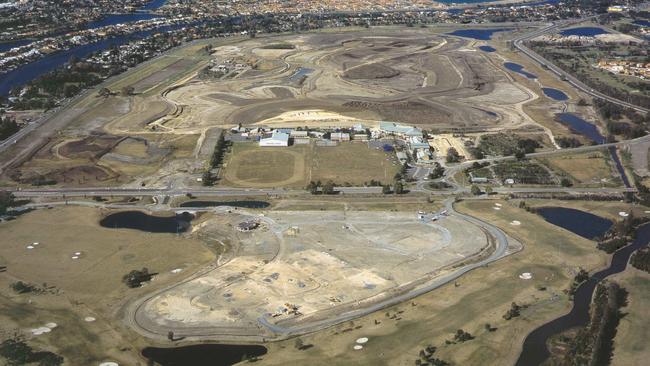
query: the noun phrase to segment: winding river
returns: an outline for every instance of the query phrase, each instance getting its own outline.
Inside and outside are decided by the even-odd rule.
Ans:
[[[589,311],[593,293],[598,283],[609,276],[625,270],[630,257],[633,252],[648,245],[650,241],[650,224],[646,224],[637,229],[635,240],[629,245],[619,250],[613,254],[609,267],[595,273],[585,282],[579,286],[574,296],[573,307],[569,313],[545,324],[532,331],[525,339],[522,352],[515,366],[533,366],[542,364],[550,355],[547,346],[547,342],[550,337],[576,327],[581,327],[587,325],[589,318]]]

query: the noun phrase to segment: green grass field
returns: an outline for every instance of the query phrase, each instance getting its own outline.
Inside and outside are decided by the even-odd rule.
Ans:
[[[325,182],[330,180],[340,185],[361,185],[372,180],[376,180],[386,183],[391,182],[395,174],[399,169],[399,165],[393,164],[393,156],[376,149],[369,149],[366,143],[343,143],[335,147],[320,147],[313,145],[298,145],[286,147],[260,147],[255,143],[235,143],[231,151],[226,157],[222,185],[255,187],[305,187],[311,180]]]

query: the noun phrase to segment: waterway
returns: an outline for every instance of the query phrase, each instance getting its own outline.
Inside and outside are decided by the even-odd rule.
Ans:
[[[4,74],[0,75],[0,96],[7,95],[13,88],[20,87],[28,83],[32,80],[52,71],[68,62],[71,57],[84,58],[97,51],[102,51],[111,47],[125,44],[133,40],[141,39],[158,32],[162,32],[181,28],[187,25],[174,25],[161,27],[154,30],[144,31],[132,33],[128,35],[105,39],[92,43],[71,48],[71,49],[54,53],[49,55]]]
[[[593,293],[598,283],[609,276],[624,271],[628,263],[629,258],[633,252],[646,246],[650,241],[650,224],[645,224],[637,230],[635,238],[631,244],[619,250],[613,254],[609,267],[593,274],[588,280],[578,287],[573,299],[573,307],[569,313],[545,324],[532,331],[525,339],[522,352],[515,366],[537,366],[547,360],[550,354],[547,348],[547,342],[550,337],[576,327],[585,327],[589,321],[589,310]]]
[[[258,357],[267,353],[267,349],[259,345],[231,345],[209,344],[202,344],[189,346],[170,348],[165,348],[147,347],[142,352],[143,356],[161,366],[230,366],[241,362],[244,357]]]
[[[462,29],[451,32],[446,34],[456,36],[480,40],[484,40],[486,41],[492,39],[493,34],[499,32],[503,32],[512,30],[512,28],[490,28],[486,29]]]
[[[555,225],[563,228],[583,237],[592,240],[603,236],[611,227],[613,222],[599,216],[583,211],[570,208],[558,207],[542,207],[535,210],[540,215],[547,221]]]
[[[518,73],[523,76],[529,79],[536,79],[537,77],[536,75],[525,71],[523,66],[519,64],[511,62],[505,62],[504,65],[508,70]]]
[[[585,36],[592,37],[598,35],[604,34],[608,34],[609,32],[602,28],[596,27],[577,27],[575,28],[571,28],[560,31],[560,34],[564,36]]]
[[[598,144],[603,144],[606,140],[595,125],[586,121],[583,119],[571,113],[560,113],[556,115],[560,121],[574,131],[588,138]],[[623,182],[626,187],[631,187],[631,184],[625,172],[625,170],[619,157],[615,147],[609,147],[608,150]]]
[[[188,213],[183,213],[165,217],[149,215],[140,211],[124,211],[108,215],[99,221],[102,227],[120,229],[132,229],[155,233],[179,233],[187,231],[191,225],[191,220],[195,217]]]
[[[213,207],[225,206],[257,209],[258,208],[266,208],[270,206],[270,203],[265,201],[239,200],[241,201],[205,201],[198,200],[194,201],[188,201],[181,203],[180,207],[196,208]]]
[[[543,91],[546,96],[557,101],[565,101],[569,99],[568,95],[562,91],[557,89],[545,87],[546,88],[542,88]]]

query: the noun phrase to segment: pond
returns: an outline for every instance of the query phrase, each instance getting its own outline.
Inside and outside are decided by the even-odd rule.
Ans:
[[[563,228],[583,237],[591,240],[602,236],[608,231],[613,224],[613,222],[609,220],[593,214],[572,208],[556,207],[543,207],[537,209],[536,212],[543,217],[546,221]]]
[[[479,46],[479,49],[485,52],[495,52],[496,50],[496,49],[490,46],[484,45],[483,46]]]
[[[295,82],[300,80],[303,76],[307,76],[315,70],[308,68],[299,67],[294,74],[292,74],[289,78],[290,81]]]
[[[560,113],[556,115],[560,121],[560,122],[576,132],[599,144],[605,143],[605,137],[603,136],[595,125],[571,113]]]
[[[486,41],[491,39],[493,34],[499,32],[503,32],[512,30],[512,28],[494,28],[490,29],[462,29],[458,30],[448,33],[450,35],[481,40],[486,40]]]
[[[605,30],[605,29],[597,27],[578,27],[574,28],[567,29],[560,31],[560,34],[564,36],[583,36],[592,37],[597,35],[606,34],[610,33]]]
[[[177,214],[174,216],[168,216],[164,217],[149,215],[140,211],[124,211],[111,214],[100,220],[100,225],[107,228],[132,229],[155,233],[179,233],[187,231],[191,225],[191,222],[194,216],[188,213]]]
[[[646,224],[637,229],[635,238],[631,244],[615,252],[608,268],[593,274],[588,280],[578,287],[573,298],[573,307],[568,314],[544,324],[528,334],[524,342],[522,352],[515,366],[535,366],[543,364],[550,355],[547,346],[547,342],[550,337],[576,327],[588,325],[589,319],[589,313],[592,296],[598,282],[613,274],[619,273],[625,270],[630,256],[635,251],[648,245],[650,241],[650,224]]]
[[[565,101],[569,99],[568,95],[562,91],[557,89],[544,87],[546,88],[542,88],[543,91],[546,96],[557,101]]]
[[[142,351],[142,355],[149,360],[153,361],[162,366],[184,366],[188,365],[197,366],[229,366],[241,362],[244,357],[256,357],[261,356],[267,353],[267,348],[257,345],[231,345],[209,344],[201,344],[195,345],[171,348],[165,348],[147,347]]]
[[[529,79],[536,79],[537,77],[536,75],[525,71],[523,66],[519,64],[511,62],[505,62],[504,65],[508,70],[518,73]]]
[[[226,206],[248,208],[265,208],[270,206],[270,203],[265,201],[242,200],[238,201],[204,201],[199,200],[195,201],[188,201],[181,203],[180,207],[189,207],[194,208],[211,207]]]

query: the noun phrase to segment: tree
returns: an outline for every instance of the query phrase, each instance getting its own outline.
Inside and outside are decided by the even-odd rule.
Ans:
[[[382,193],[385,194],[390,194],[391,192],[390,186],[388,185],[382,185]]]
[[[123,282],[130,288],[136,288],[141,286],[143,282],[147,282],[151,280],[155,273],[150,273],[146,267],[141,270],[133,270],[127,274],[123,278]]]
[[[98,92],[98,95],[102,97],[107,97],[111,95],[112,93],[108,88],[104,87],[105,88],[101,88]]]
[[[429,175],[429,179],[436,179],[440,178],[444,176],[445,168],[441,166],[441,164],[437,162],[435,162],[435,166],[434,168]]]
[[[168,340],[170,341],[174,341],[174,333],[173,331],[169,331],[167,335]]]
[[[133,94],[135,90],[133,86],[126,86],[121,89],[121,95],[124,96],[129,96]]]
[[[480,187],[476,185],[472,185],[471,188],[471,193],[474,195],[480,195],[482,193]]]
[[[322,193],[330,195],[335,193],[333,180],[332,182],[331,180],[327,182],[322,186]]]
[[[460,161],[460,156],[458,152],[455,148],[452,147],[448,149],[446,158],[446,162],[449,163],[455,163]]]
[[[521,160],[525,159],[526,155],[524,151],[522,150],[518,150],[515,154],[515,158],[519,160]]]
[[[398,181],[396,181],[394,187],[394,193],[397,194],[401,194],[405,193],[404,191],[404,187],[402,182]]]
[[[317,183],[317,182],[312,181],[308,184],[307,189],[311,194],[318,194],[318,190],[319,188],[320,182]]]
[[[208,168],[203,174],[202,177],[202,182],[203,186],[210,186],[214,184],[214,179],[212,174]]]
[[[304,347],[304,343],[302,339],[300,338],[296,338],[294,345],[295,348],[299,350],[300,350]]]
[[[485,192],[487,195],[491,195],[493,192],[493,190],[491,186],[487,186],[485,189]]]
[[[566,178],[562,178],[560,183],[562,187],[570,187],[572,186],[572,182],[568,179]]]
[[[4,191],[0,191],[0,215],[5,215],[9,207],[12,207],[15,203],[15,199],[14,195],[10,192]]]

